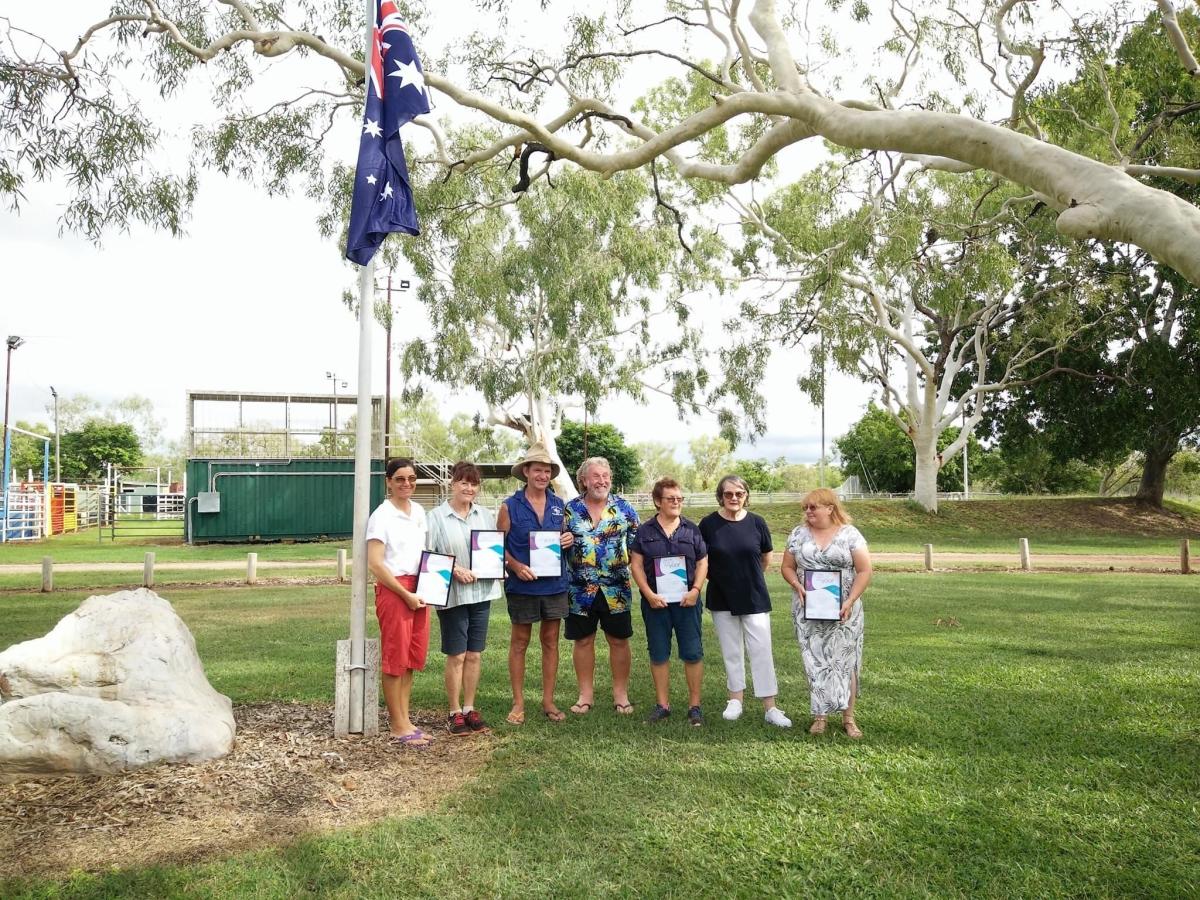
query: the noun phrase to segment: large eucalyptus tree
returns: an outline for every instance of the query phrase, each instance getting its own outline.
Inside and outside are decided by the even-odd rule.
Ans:
[[[1102,157],[1059,144],[1029,97],[1041,79],[1085,71],[1097,45],[1116,46],[1147,12],[1155,11],[1175,69],[1197,78],[1195,18],[1180,14],[1172,0],[1098,4],[1083,14],[1068,15],[1053,4],[1018,0],[959,0],[916,3],[829,0],[830,15],[802,15],[771,0],[579,4],[565,21],[543,0],[548,37],[537,26],[510,27],[522,3],[480,0],[476,31],[457,44],[445,33],[465,23],[414,19],[433,93],[506,128],[494,142],[458,159],[441,142],[434,154],[454,172],[533,145],[605,176],[662,161],[683,178],[723,185],[743,184],[787,166],[789,181],[797,174],[784,149],[823,140],[854,151],[903,155],[927,167],[956,172],[984,170],[1020,186],[1051,211],[1062,236],[1132,243],[1200,285],[1200,209],[1152,183],[1155,177],[1200,182],[1194,163]],[[196,189],[195,169],[207,165],[257,176],[276,190],[299,174],[316,193],[328,190],[322,140],[339,116],[356,116],[362,81],[360,5],[356,0],[299,0],[269,4],[242,0],[116,0],[109,15],[90,19],[67,7],[59,15],[78,15],[77,40],[58,47],[37,43],[9,19],[0,23],[1,192],[17,198],[26,180],[66,171],[75,192],[64,223],[92,234],[139,218],[177,230]],[[126,69],[143,70],[168,98],[195,82],[211,84],[214,113],[196,124],[197,151],[183,167],[148,165],[158,143],[157,108],[122,98],[118,75]],[[645,62],[678,68],[680,90],[653,107],[631,102],[663,74]],[[441,137],[432,118],[419,122]],[[416,5],[398,2],[401,15]]]

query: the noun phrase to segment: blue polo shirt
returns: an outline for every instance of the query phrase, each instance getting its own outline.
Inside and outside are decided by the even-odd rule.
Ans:
[[[666,535],[656,515],[641,524],[630,547],[631,552],[640,553],[644,558],[643,568],[649,585],[653,588],[655,581],[653,566],[653,559],[671,556],[681,556],[685,559],[688,589],[693,588],[697,561],[707,558],[708,550],[698,526],[682,516],[678,526],[670,538]]]
[[[505,539],[505,549],[513,558],[526,565],[530,562],[529,535],[531,531],[563,531],[565,504],[552,490],[547,490],[544,516],[540,519],[525,495],[525,488],[520,488],[504,501],[510,519],[510,527]],[[505,580],[505,593],[544,596],[567,592],[567,581],[565,572],[556,577],[540,577],[532,581],[524,581],[509,572]]]

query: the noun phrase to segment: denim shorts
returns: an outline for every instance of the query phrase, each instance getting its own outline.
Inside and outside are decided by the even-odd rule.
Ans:
[[[444,655],[455,656],[468,652],[481,652],[485,649],[489,622],[491,602],[486,601],[437,610],[441,634],[441,650]]]
[[[655,609],[643,598],[640,603],[646,631],[649,656],[653,665],[668,662],[671,656],[671,636],[674,631],[677,640],[679,658],[687,663],[703,660],[703,650],[701,633],[702,623],[702,605],[698,602],[690,607],[684,607],[680,604],[668,604],[665,609]]]

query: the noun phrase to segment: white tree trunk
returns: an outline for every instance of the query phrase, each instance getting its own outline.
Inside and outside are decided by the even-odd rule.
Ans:
[[[915,452],[915,473],[914,500],[929,512],[937,512],[938,507],[937,494],[937,481],[940,465],[937,450],[937,436],[932,429],[922,429],[925,433],[917,433],[912,435]]]
[[[575,497],[578,493],[574,479],[574,473],[568,472],[557,450],[556,438],[547,429],[542,435],[541,439],[548,453],[553,461],[558,464],[560,470],[558,475],[552,482],[555,493],[565,500],[569,500]]]

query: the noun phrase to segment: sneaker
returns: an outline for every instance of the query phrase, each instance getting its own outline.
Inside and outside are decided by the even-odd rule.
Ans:
[[[736,699],[730,699],[725,709],[722,714],[723,719],[730,721],[734,721],[740,718],[743,712],[743,705],[741,701]]]
[[[452,735],[459,736],[470,734],[472,729],[468,723],[465,715],[460,711],[451,714],[448,718],[447,727],[448,732]]]
[[[647,723],[655,723],[663,721],[670,716],[670,709],[661,705],[656,703],[647,718]]]
[[[699,705],[689,707],[687,714],[688,723],[694,727],[700,727],[703,723],[703,714]]]
[[[470,727],[471,731],[476,733],[481,732],[488,731],[489,728],[482,718],[480,714],[477,710],[473,709],[465,714],[466,724]]]
[[[772,707],[765,712],[765,721],[769,724],[783,728],[790,728],[792,724],[791,720],[787,718],[783,711],[776,707]]]

